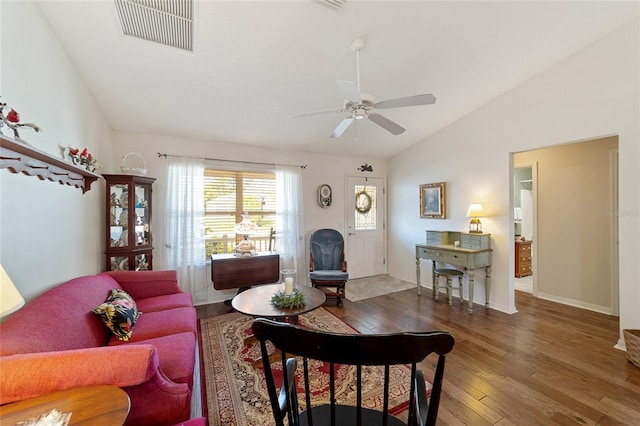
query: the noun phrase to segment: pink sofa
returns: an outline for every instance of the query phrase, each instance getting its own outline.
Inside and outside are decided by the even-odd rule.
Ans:
[[[127,421],[128,425],[171,425],[188,420],[190,416],[190,405],[195,363],[196,333],[196,315],[190,294],[182,292],[178,286],[176,271],[117,271],[72,279],[38,296],[0,324],[0,405],[68,388],[97,384],[109,384],[121,387],[130,396],[131,408]],[[134,299],[141,314],[134,327],[131,339],[126,342],[116,339],[100,317],[91,311],[106,300],[112,288],[123,289]]]

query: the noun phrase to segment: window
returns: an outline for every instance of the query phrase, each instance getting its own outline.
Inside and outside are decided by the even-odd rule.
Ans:
[[[377,187],[369,185],[354,185],[355,195],[355,229],[358,231],[373,230],[377,230]]]
[[[276,227],[276,186],[275,173],[261,172],[234,171],[205,169],[204,185],[206,256],[221,253],[231,253],[243,236],[235,234],[234,225],[242,220],[242,214],[248,214],[251,221],[259,226],[258,232],[248,237],[255,243],[257,251],[267,251],[270,229]]]

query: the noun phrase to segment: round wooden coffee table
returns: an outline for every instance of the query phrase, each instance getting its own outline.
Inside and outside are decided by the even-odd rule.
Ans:
[[[284,284],[279,283],[253,287],[236,295],[232,301],[232,307],[239,312],[250,316],[277,319],[282,319],[293,324],[298,324],[298,315],[314,310],[323,304],[326,300],[326,296],[324,292],[313,287],[301,285],[297,287],[304,295],[305,301],[305,305],[299,308],[287,309],[281,309],[274,306],[270,303],[272,296],[279,291],[284,290]]]

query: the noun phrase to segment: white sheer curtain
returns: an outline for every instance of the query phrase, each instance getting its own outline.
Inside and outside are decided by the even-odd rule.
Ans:
[[[167,268],[177,270],[180,287],[185,291],[191,293],[195,302],[206,301],[208,282],[206,267],[206,260],[204,232],[204,159],[184,157],[167,157],[167,170],[168,184],[165,211],[165,264]]]
[[[276,200],[277,232],[275,249],[280,255],[280,265],[281,269],[295,268],[297,272],[297,282],[302,283],[306,282],[307,266],[304,257],[305,252],[304,239],[302,176],[300,167],[290,166],[276,166]]]

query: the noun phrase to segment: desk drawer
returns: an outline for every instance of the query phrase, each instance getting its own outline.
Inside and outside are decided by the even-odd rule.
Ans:
[[[515,276],[519,278],[521,277],[528,276],[532,274],[531,269],[531,265],[527,265],[521,264],[516,270]]]
[[[517,244],[516,245],[516,252],[520,254],[522,256],[531,256],[531,243],[519,243]]]
[[[518,264],[523,265],[531,265],[531,257],[529,256],[519,256],[518,259]]]
[[[416,257],[419,258],[427,259],[428,257],[427,253],[428,251],[429,250],[423,247],[416,247]]]
[[[441,251],[432,249],[425,249],[425,255],[424,257],[432,260],[438,262],[448,263],[456,265],[465,266],[468,264],[468,255],[465,253],[457,253],[445,251]]]

